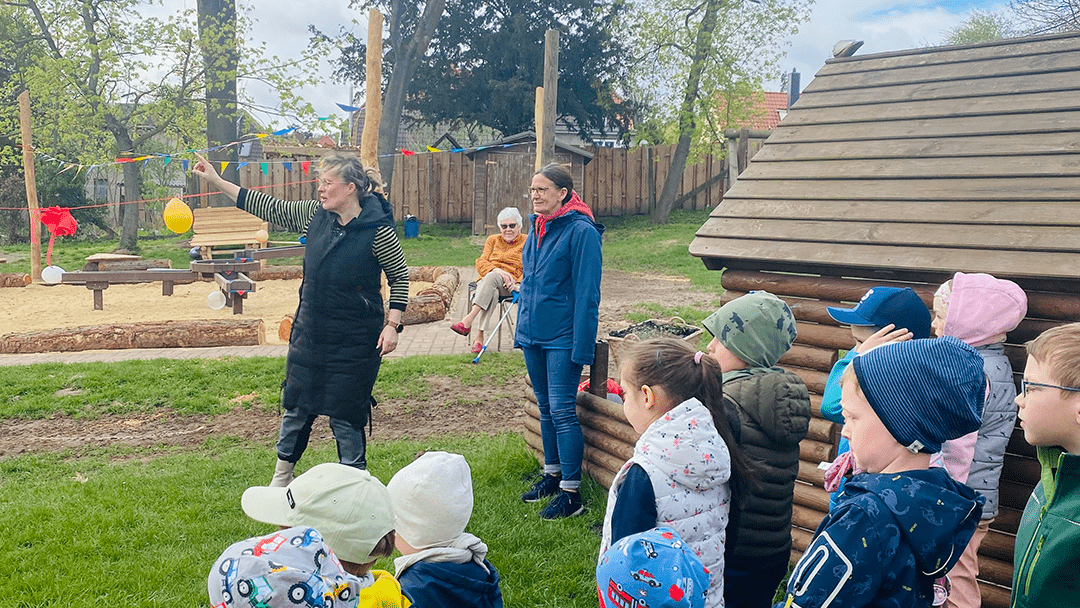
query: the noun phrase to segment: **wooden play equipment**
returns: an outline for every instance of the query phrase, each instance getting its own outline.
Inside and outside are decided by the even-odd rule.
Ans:
[[[261,319],[206,319],[198,320],[172,321],[73,327],[33,332],[8,334],[0,336],[0,354],[21,354],[51,352],[72,352],[90,350],[144,348],[181,348],[260,345],[265,343],[264,323]]]
[[[252,214],[235,207],[207,207],[191,210],[194,216],[193,235],[190,241],[190,246],[197,247],[203,260],[213,259],[214,247],[240,247],[246,249],[258,249],[261,245],[259,238],[259,232],[268,233],[268,223]]]
[[[813,414],[809,434],[800,447],[801,462],[794,497],[792,561],[806,549],[829,505],[819,464],[834,459],[839,427],[820,417],[821,392],[839,350],[855,346],[849,330],[828,317],[826,306],[851,307],[873,285],[912,287],[930,308],[934,291],[956,271],[985,272],[1017,282],[1028,294],[1028,317],[1007,337],[1005,350],[1019,381],[1026,361],[1023,344],[1051,326],[1080,320],[1080,241],[1075,238],[1080,225],[1080,157],[1074,125],[1080,117],[1080,100],[1059,85],[1080,74],[1080,34],[1070,33],[955,47],[940,47],[830,60],[742,173],[692,241],[689,250],[711,269],[722,270],[723,303],[752,290],[768,290],[789,303],[798,321],[798,339],[779,364],[801,376],[810,390]],[[983,606],[1001,608],[1009,605],[1015,532],[1024,506],[1040,474],[1034,451],[1018,427],[1009,442],[1000,487],[1000,511],[978,553]],[[578,413],[585,438],[585,470],[606,487],[638,438],[622,417],[621,408],[596,395],[578,393]],[[541,450],[536,407],[526,402],[526,443]],[[599,356],[591,371],[591,386],[602,389],[607,360]]]

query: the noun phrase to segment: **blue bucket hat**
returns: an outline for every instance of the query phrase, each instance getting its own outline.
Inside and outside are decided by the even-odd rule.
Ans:
[[[856,307],[850,309],[835,307],[828,307],[827,312],[835,321],[854,326],[871,326],[882,327],[892,324],[897,328],[904,328],[912,332],[916,340],[930,337],[932,317],[929,310],[914,290],[910,288],[875,286],[865,293]]]
[[[975,349],[955,338],[948,337],[888,343],[855,356],[851,363],[862,391],[874,411],[896,441],[912,452],[934,453],[940,451],[942,442],[958,438],[979,429],[987,386],[982,357]]]
[[[611,546],[600,558],[596,573],[601,608],[623,608],[627,606],[654,608],[703,608],[710,581],[710,574],[692,549],[683,542],[676,531],[668,527],[660,527],[622,538]]]

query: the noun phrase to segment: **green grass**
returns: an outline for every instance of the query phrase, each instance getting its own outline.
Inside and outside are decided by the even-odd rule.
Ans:
[[[254,393],[256,398],[244,402],[241,407],[277,407],[280,403],[280,384],[284,374],[284,358],[224,358],[218,359],[184,360],[163,359],[114,363],[42,364],[6,367],[0,375],[0,418],[41,419],[59,413],[81,418],[91,418],[106,414],[120,415],[166,408],[179,415],[227,413],[238,407],[232,398]],[[389,359],[383,362],[374,392],[377,399],[405,398],[422,405],[430,395],[427,377],[452,377],[467,385],[489,384],[496,389],[511,378],[521,378],[525,372],[523,358],[519,352],[507,353],[489,353],[481,366],[471,364],[472,355],[439,355]]]
[[[0,597],[4,606],[79,606],[84,608],[122,606],[206,606],[206,578],[212,564],[223,549],[237,540],[273,531],[271,527],[248,519],[240,509],[240,496],[245,488],[268,481],[274,460],[270,438],[257,442],[215,437],[196,450],[112,448],[16,457],[0,461],[0,555]],[[385,482],[420,450],[445,450],[464,454],[471,465],[476,506],[468,529],[489,544],[489,558],[500,572],[505,605],[519,607],[594,607],[596,602],[594,567],[599,540],[594,530],[604,517],[604,491],[587,479],[582,492],[590,511],[584,516],[556,522],[541,521],[537,515],[540,505],[523,504],[518,497],[538,467],[519,435],[507,434],[494,437],[440,439],[425,441],[373,442],[369,448],[370,471]],[[300,468],[336,459],[332,442],[311,446]],[[391,560],[380,560],[376,567],[393,571]]]
[[[700,259],[689,255],[688,248],[695,233],[709,216],[707,211],[674,211],[667,224],[651,225],[647,216],[625,216],[599,219],[607,226],[603,251],[605,268],[627,271],[687,277],[694,288],[721,293],[720,272],[708,270]]]

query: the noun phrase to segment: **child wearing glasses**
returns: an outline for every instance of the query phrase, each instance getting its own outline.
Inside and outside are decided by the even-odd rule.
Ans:
[[[1080,322],[1051,328],[1026,345],[1028,356],[1025,368],[1021,394],[1016,400],[1025,440],[1036,448],[1043,473],[1025,508],[1017,533],[1014,552],[1014,572],[1010,608],[1076,606],[1078,590],[1077,565],[1080,561],[1080,422]]]
[[[506,207],[498,215],[499,234],[488,236],[481,256],[475,262],[478,278],[469,314],[450,327],[456,333],[468,337],[474,325],[477,325],[476,340],[471,349],[472,353],[480,353],[484,340],[484,336],[499,319],[497,302],[499,298],[510,296],[523,276],[522,251],[526,237],[521,232],[522,216],[516,207]]]
[[[952,608],[978,608],[981,604],[981,595],[976,579],[978,572],[977,552],[998,512],[998,488],[1005,451],[1015,425],[1016,415],[1016,392],[1011,365],[1003,350],[1006,333],[1016,328],[1027,312],[1027,298],[1025,292],[1013,282],[996,278],[988,274],[958,272],[935,292],[932,330],[936,336],[952,336],[975,348],[982,357],[989,391],[985,401],[981,425],[978,431],[942,445],[942,455],[945,467],[956,481],[966,484],[986,498],[981,521],[959,562],[949,573],[951,588],[947,605]]]

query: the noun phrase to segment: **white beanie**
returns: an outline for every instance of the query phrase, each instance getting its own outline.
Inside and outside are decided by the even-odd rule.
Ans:
[[[473,506],[473,497],[470,468],[464,457],[460,455],[438,451],[427,452],[396,473],[387,485],[393,506],[396,534],[417,550],[449,545],[463,533],[471,517]]]

